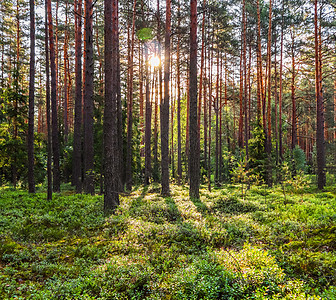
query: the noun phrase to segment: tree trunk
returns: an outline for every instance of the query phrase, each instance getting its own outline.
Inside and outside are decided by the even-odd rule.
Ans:
[[[163,196],[168,196],[170,192],[169,189],[169,125],[169,92],[170,70],[170,46],[171,24],[171,0],[166,0],[166,19],[165,42],[165,52],[164,75],[164,97],[162,102],[160,111],[161,115],[161,182],[162,188],[161,192]]]
[[[317,161],[317,166],[318,188],[323,189],[326,183],[325,164],[326,166],[325,157],[325,151],[324,128],[324,110],[322,90],[322,76],[321,72],[322,68],[321,61],[322,61],[320,47],[321,49],[321,41],[320,34],[318,26],[317,4],[317,0],[314,0],[314,9],[315,7],[314,16],[315,38],[315,83],[316,105],[317,123],[316,132],[316,139]]]
[[[86,193],[94,194],[94,150],[93,146],[94,140],[93,115],[93,74],[94,70],[93,53],[93,10],[92,0],[86,0],[85,3],[85,20],[86,18],[85,27],[86,50],[85,57],[85,70],[84,93],[85,119],[84,126],[85,124],[84,133],[85,137],[84,152],[84,169],[85,173],[84,180],[84,187]]]
[[[282,136],[282,106],[283,86],[282,76],[283,70],[283,48],[284,40],[283,42],[284,36],[284,1],[286,0],[282,0],[282,10],[281,15],[282,13],[281,30],[281,37],[280,56],[279,77],[279,158],[281,163],[283,160],[283,155]]]
[[[57,96],[56,75],[55,52],[52,18],[51,4],[51,0],[48,0],[48,7],[47,5],[48,13],[49,36],[50,52],[50,56],[51,78],[51,98],[52,120],[52,138],[53,160],[53,188],[54,192],[60,192],[60,169],[59,165],[60,159],[60,149],[58,131],[58,125],[57,102]]]
[[[149,186],[151,175],[152,177],[151,160],[151,125],[152,105],[150,99],[150,94],[149,87],[150,77],[148,69],[148,63],[149,65],[148,56],[148,51],[146,43],[145,46],[145,70],[146,92],[146,99],[145,132],[145,180],[144,184]]]
[[[133,148],[132,141],[133,134],[132,130],[133,122],[133,69],[134,71],[133,65],[134,45],[135,23],[136,4],[136,0],[134,0],[133,6],[132,21],[131,40],[130,44],[129,65],[129,77],[128,84],[129,82],[128,91],[127,116],[128,116],[127,121],[127,145],[126,168],[126,176],[125,180],[126,184],[126,189],[130,191],[132,190],[132,152]]]
[[[199,152],[200,142],[199,142],[198,119],[197,115],[198,111],[197,102],[197,0],[191,0],[190,11],[191,9],[190,34],[190,101],[190,115],[189,113],[190,121],[190,139],[189,162],[190,184],[190,190],[189,194],[190,198],[199,199],[199,180],[200,182],[199,173],[200,161]]]
[[[52,168],[51,164],[52,158],[52,147],[51,135],[50,100],[50,92],[49,59],[49,51],[48,42],[49,38],[48,33],[49,35],[48,28],[48,18],[47,14],[48,0],[45,0],[45,43],[46,65],[46,108],[47,130],[47,180],[48,184],[47,191],[47,200],[51,200],[52,198]]]
[[[118,0],[104,0],[105,40],[105,94],[104,117],[104,185],[105,189],[104,194],[104,210],[107,211],[114,210],[119,204],[119,182],[120,176],[118,138],[118,129],[117,92],[118,85],[117,87],[118,58],[117,60],[118,45],[117,41],[119,37],[118,34]]]
[[[35,193],[34,167],[34,94],[35,72],[35,7],[34,0],[30,0],[30,68],[29,91],[29,106],[28,129],[28,177],[29,193]]]
[[[180,83],[181,85],[180,72],[180,35],[178,32],[177,43],[177,52],[176,56],[177,74],[177,130],[178,156],[177,175],[178,173],[178,184],[181,184],[182,178],[182,157],[181,130],[181,88]],[[178,28],[180,28],[180,2],[178,2],[178,21],[177,19],[178,24]],[[335,98],[336,100],[336,95]]]
[[[294,30],[293,28],[291,32],[292,38],[292,45],[291,49],[292,63],[292,69],[291,88],[292,110],[292,134],[291,149],[293,150],[297,144],[297,118],[296,105],[295,86],[295,75],[296,77],[295,71],[296,73],[295,67],[295,63],[294,44]]]
[[[82,58],[82,20],[81,16],[82,12],[82,0],[75,0],[74,4],[75,8],[75,115],[73,149],[73,167],[72,165],[73,183],[76,188],[76,192],[80,193],[82,189],[82,143],[81,138],[82,116],[82,66],[81,62]]]
[[[267,183],[270,188],[272,185],[272,176],[271,153],[271,147],[272,143],[271,138],[271,58],[272,52],[271,54],[272,32],[272,0],[270,0],[269,5],[269,18],[268,39],[267,44],[268,74],[268,86],[267,84],[268,89],[267,94],[268,94],[267,113],[267,125],[266,146],[266,151],[268,156],[267,177]]]

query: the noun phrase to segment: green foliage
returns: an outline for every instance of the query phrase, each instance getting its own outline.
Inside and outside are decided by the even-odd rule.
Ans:
[[[137,31],[137,35],[139,39],[139,40],[144,41],[150,40],[153,39],[153,30],[154,29],[150,28],[144,27],[146,28],[142,28]]]
[[[249,141],[249,166],[253,171],[253,173],[264,180],[265,180],[266,173],[267,155],[265,149],[265,134],[262,127],[261,122],[262,121],[259,121],[252,131],[252,137]]]
[[[305,171],[307,170],[306,157],[304,152],[297,144],[293,150],[293,157],[295,164],[296,171]]]
[[[103,201],[101,196],[75,195],[68,191],[54,196],[53,200],[47,202],[44,192],[32,195],[22,191],[13,191],[4,188],[0,190],[0,299],[47,299],[152,299],[333,299],[335,292],[336,247],[335,243],[336,225],[335,194],[333,190],[313,195],[300,187],[288,196],[287,203],[283,201],[281,186],[269,190],[253,185],[242,200],[239,188],[233,185],[226,185],[212,192],[202,188],[200,200],[192,202],[188,197],[188,189],[171,185],[171,197],[165,199],[159,195],[159,186],[152,185],[147,188],[139,188],[126,197],[121,196],[121,205],[114,215],[104,216],[102,211]]]

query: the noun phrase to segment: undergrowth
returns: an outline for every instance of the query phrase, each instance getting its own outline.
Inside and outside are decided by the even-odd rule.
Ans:
[[[336,299],[336,207],[335,188],[331,187],[325,192],[317,192],[309,187],[288,189],[284,198],[282,187],[267,189],[263,187],[253,187],[242,196],[240,186],[228,185],[210,192],[203,188],[200,192],[200,201],[190,201],[186,187],[171,186],[171,197],[163,198],[159,193],[159,186],[152,185],[147,188],[140,187],[130,194],[121,197],[121,205],[114,215],[104,216],[103,211],[103,200],[102,196],[76,195],[69,191],[54,195],[53,201],[47,201],[45,193],[31,195],[24,191],[15,191],[4,188],[0,191],[0,299]]]

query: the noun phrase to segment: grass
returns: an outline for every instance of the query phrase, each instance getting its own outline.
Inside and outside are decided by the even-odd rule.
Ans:
[[[252,187],[242,199],[240,186],[228,185],[210,192],[203,187],[200,192],[200,201],[189,200],[187,187],[171,186],[171,197],[164,198],[159,195],[159,186],[153,185],[146,188],[140,187],[129,195],[121,197],[121,204],[114,215],[104,216],[102,196],[76,195],[69,190],[54,196],[53,201],[47,201],[45,193],[30,195],[24,191],[15,191],[4,188],[0,191],[0,299],[254,299],[336,299],[336,189],[331,187],[324,192],[318,192],[311,188],[289,189],[285,200],[281,187],[266,189],[262,187]]]

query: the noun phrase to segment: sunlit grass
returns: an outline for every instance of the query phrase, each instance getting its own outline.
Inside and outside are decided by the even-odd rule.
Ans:
[[[285,201],[281,187],[266,189],[262,187],[252,187],[243,199],[239,186],[228,185],[210,192],[203,186],[198,201],[190,201],[187,188],[171,185],[171,197],[161,197],[159,184],[138,188],[128,195],[121,195],[121,204],[114,215],[103,216],[103,196],[77,195],[67,190],[55,195],[49,203],[42,192],[32,195],[22,190],[0,189],[0,298],[56,299],[55,297],[66,299],[219,299],[290,299],[335,299],[336,242],[336,200],[334,190],[313,194],[309,189],[289,190]]]

